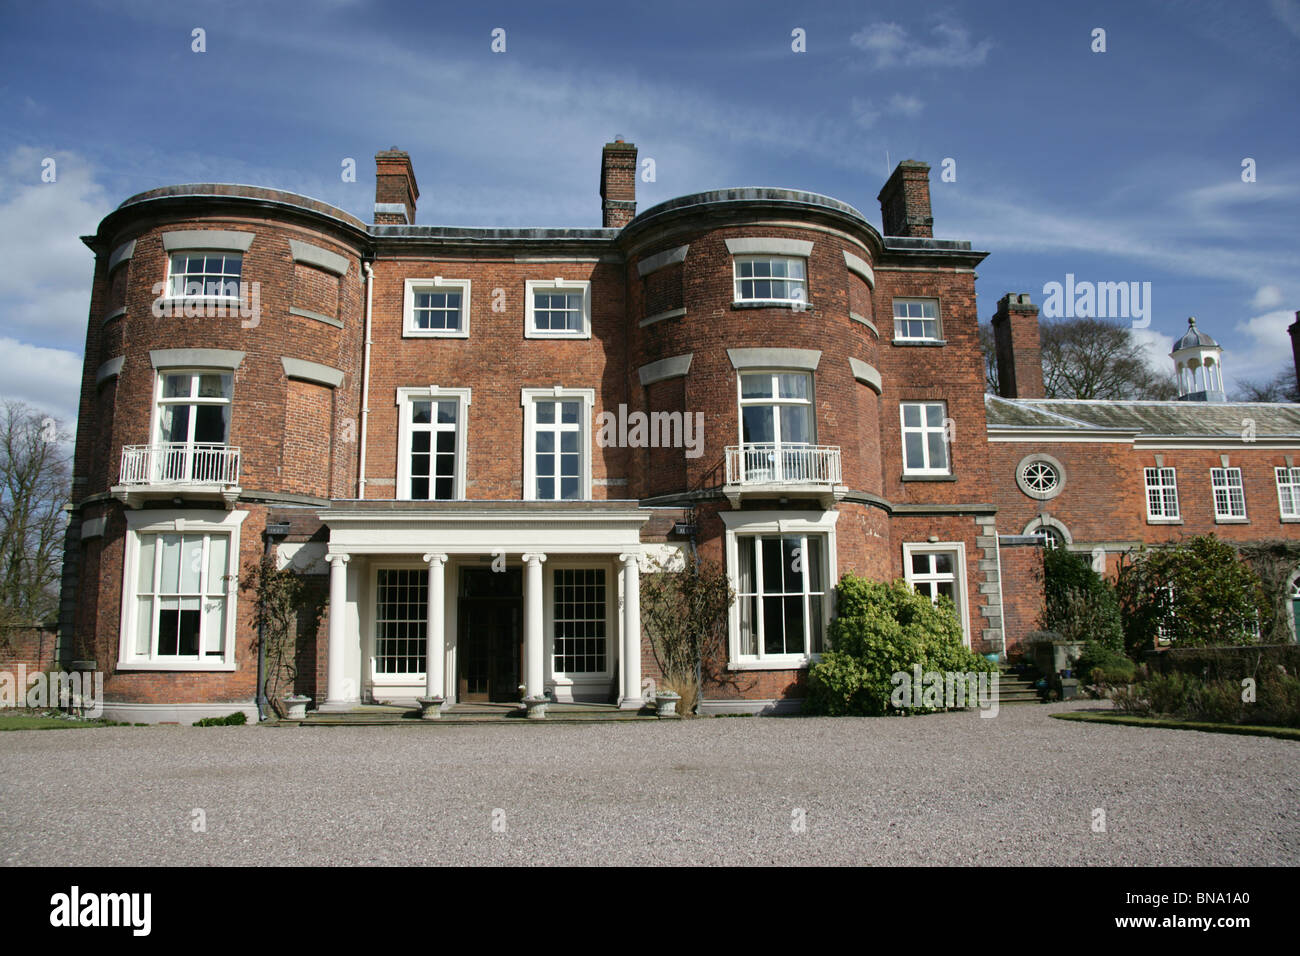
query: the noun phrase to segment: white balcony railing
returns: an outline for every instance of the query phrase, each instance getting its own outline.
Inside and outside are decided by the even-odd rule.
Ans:
[[[241,448],[222,444],[161,443],[163,444],[123,446],[119,484],[125,486],[176,485],[214,485],[233,486],[239,483]]]
[[[802,444],[772,444],[768,443],[726,447],[725,479],[728,486],[758,485],[793,485],[836,486],[842,483],[841,452],[839,447]]]

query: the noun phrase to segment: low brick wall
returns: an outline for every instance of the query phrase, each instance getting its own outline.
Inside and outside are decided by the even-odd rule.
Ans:
[[[23,664],[29,674],[47,670],[55,665],[56,633],[53,629],[37,627],[0,627],[0,669],[13,670]]]

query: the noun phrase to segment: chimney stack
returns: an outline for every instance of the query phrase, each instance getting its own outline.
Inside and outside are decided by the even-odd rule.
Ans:
[[[1300,311],[1296,311],[1295,315],[1296,321],[1287,329],[1291,338],[1293,355],[1293,365],[1297,380],[1297,390],[1300,391]]]
[[[929,189],[929,164],[914,160],[904,160],[898,164],[877,197],[881,204],[883,232],[884,236],[933,238],[933,222]]]
[[[419,194],[409,154],[395,147],[376,154],[376,184],[374,218],[374,224],[410,225],[415,223],[416,204]]]
[[[626,143],[620,135],[613,142],[605,144],[602,154],[600,193],[602,200],[603,226],[607,228],[622,228],[636,216],[636,184],[637,150],[634,144]]]
[[[1043,398],[1045,394],[1042,365],[1042,350],[1037,306],[1033,305],[1029,293],[1007,293],[999,300],[997,312],[992,320],[995,343],[999,393],[1003,398],[1024,399]]]

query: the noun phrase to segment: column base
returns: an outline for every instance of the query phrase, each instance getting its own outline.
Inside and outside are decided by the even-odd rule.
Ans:
[[[319,713],[338,713],[351,711],[361,706],[360,700],[326,700],[315,709]]]
[[[646,702],[644,698],[636,697],[625,697],[620,699],[618,706],[620,710],[640,710],[645,706]]]

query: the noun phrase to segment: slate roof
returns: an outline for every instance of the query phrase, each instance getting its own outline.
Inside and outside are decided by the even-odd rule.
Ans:
[[[1119,430],[1145,435],[1203,437],[1208,436],[1241,437],[1244,419],[1254,419],[1256,436],[1300,436],[1300,405],[1273,403],[1218,403],[1175,401],[1132,401],[1045,399],[1006,399],[987,394],[984,399],[989,428],[1045,428],[1082,431]]]

